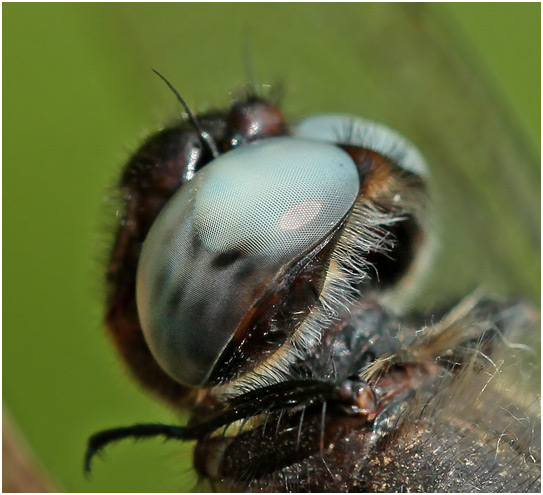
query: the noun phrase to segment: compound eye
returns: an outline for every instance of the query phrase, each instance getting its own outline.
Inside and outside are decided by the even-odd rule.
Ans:
[[[352,158],[343,150],[333,144],[283,137],[252,143],[226,153],[206,166],[178,191],[157,218],[144,243],[138,268],[137,283],[137,303],[140,320],[146,340],[154,357],[164,370],[177,381],[190,386],[204,386],[234,335],[238,340],[246,331],[262,300],[270,297],[279,281],[284,282],[291,266],[325,239],[340,224],[352,207],[359,192],[359,176]]]
[[[428,167],[424,158],[413,143],[397,132],[382,124],[367,119],[341,114],[322,114],[306,118],[295,127],[295,135],[303,138],[358,146],[381,154],[404,169],[421,177],[428,176]]]

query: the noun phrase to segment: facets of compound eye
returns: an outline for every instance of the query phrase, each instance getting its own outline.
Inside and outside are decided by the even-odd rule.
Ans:
[[[424,158],[414,144],[400,134],[384,125],[367,119],[340,114],[323,114],[309,117],[305,119],[296,126],[294,131],[295,135],[304,138],[359,146],[381,154],[406,170],[423,177],[430,175]]]
[[[154,357],[163,369],[177,381],[190,386],[204,386],[222,353],[233,337],[245,325],[264,294],[269,293],[288,267],[329,235],[352,208],[360,189],[358,173],[351,157],[340,148],[329,143],[282,137],[252,143],[226,153],[206,166],[172,198],[158,217],[144,243],[137,273],[137,305],[144,336]]]

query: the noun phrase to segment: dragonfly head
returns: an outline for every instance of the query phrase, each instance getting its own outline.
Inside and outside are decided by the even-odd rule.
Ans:
[[[145,339],[155,360],[172,379],[188,387],[205,388],[265,376],[268,383],[280,380],[280,376],[304,351],[317,345],[325,331],[336,323],[338,305],[347,308],[368,290],[387,290],[409,277],[418,249],[425,239],[425,162],[410,142],[381,125],[347,116],[316,116],[304,121],[285,136],[276,136],[281,130],[280,119],[270,119],[269,108],[255,109],[248,105],[230,115],[254,123],[241,133],[249,137],[252,128],[258,138],[242,141],[233,134],[228,137],[233,148],[208,163],[177,191],[156,218],[143,244],[137,272],[137,308]],[[258,126],[259,109],[267,115],[269,125]]]

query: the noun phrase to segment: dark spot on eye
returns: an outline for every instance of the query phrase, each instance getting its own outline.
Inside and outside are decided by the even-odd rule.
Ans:
[[[198,235],[192,235],[191,238],[191,249],[192,247],[191,253],[197,253],[201,247],[202,246],[202,242],[199,237]]]
[[[183,287],[179,286],[174,290],[171,293],[168,297],[167,304],[167,311],[171,314],[175,313],[178,311],[184,296],[184,291]]]
[[[243,280],[247,278],[252,274],[254,273],[255,269],[256,268],[254,264],[250,262],[242,263],[235,275],[236,279],[239,281]]]
[[[242,255],[241,251],[232,250],[227,252],[223,253],[214,258],[212,265],[216,268],[222,268],[226,267],[230,265],[239,259]]]
[[[188,300],[184,306],[184,310],[183,315],[186,316],[189,321],[198,321],[203,322],[204,327],[214,321],[217,322],[217,320],[214,316],[214,310],[216,306],[216,301],[212,301],[208,299],[197,298],[196,300]],[[205,344],[202,348],[201,346],[194,350],[194,353],[201,356],[206,353],[206,348]],[[188,339],[195,342],[199,339]],[[195,332],[197,327],[194,327],[193,332]],[[208,347],[213,348],[213,345]]]

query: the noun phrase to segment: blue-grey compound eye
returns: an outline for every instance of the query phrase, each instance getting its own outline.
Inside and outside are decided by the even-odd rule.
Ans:
[[[309,117],[300,122],[295,129],[295,135],[304,138],[337,143],[354,145],[377,152],[391,160],[402,168],[419,176],[424,177],[428,175],[428,168],[424,158],[413,143],[397,132],[382,124],[367,119],[341,114],[322,114]]]
[[[137,306],[144,335],[153,355],[162,368],[178,382],[191,386],[205,385],[222,353],[236,333],[251,316],[264,294],[268,293],[274,282],[282,278],[285,270],[333,231],[353,206],[359,192],[359,176],[354,162],[346,152],[332,144],[280,136],[249,144],[224,154],[206,166],[171,199],[154,223],[144,243],[137,274]]]

